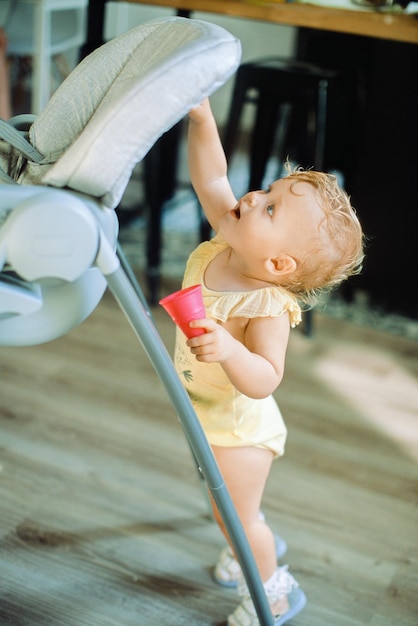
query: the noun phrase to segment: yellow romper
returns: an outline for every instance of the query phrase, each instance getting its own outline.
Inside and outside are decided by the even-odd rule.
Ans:
[[[227,447],[246,446],[256,446],[272,450],[275,456],[281,456],[284,451],[287,431],[282,416],[273,396],[261,399],[250,398],[237,391],[230,381],[219,363],[202,363],[197,361],[186,344],[187,339],[181,331],[177,329],[175,356],[175,364],[178,374],[190,397],[193,406],[205,432],[210,444]],[[183,287],[201,283],[207,318],[223,322],[232,317],[241,317],[250,318],[270,316],[278,317],[287,311],[292,326],[296,326],[301,320],[301,311],[295,297],[284,289],[274,286],[246,292],[219,292],[208,289],[204,283],[204,273],[211,260],[228,245],[217,236],[210,241],[202,243],[189,257],[183,282]]]

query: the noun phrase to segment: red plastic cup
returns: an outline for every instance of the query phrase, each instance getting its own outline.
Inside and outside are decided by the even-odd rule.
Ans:
[[[206,318],[206,314],[203,301],[201,285],[198,284],[173,293],[160,300],[159,303],[167,312],[178,327],[179,327],[188,339],[205,333],[205,330],[201,328],[191,328],[188,323],[193,320]]]

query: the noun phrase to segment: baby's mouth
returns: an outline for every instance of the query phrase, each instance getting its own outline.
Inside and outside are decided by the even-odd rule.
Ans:
[[[234,218],[239,220],[240,218],[240,208],[238,204],[231,212],[231,213]]]

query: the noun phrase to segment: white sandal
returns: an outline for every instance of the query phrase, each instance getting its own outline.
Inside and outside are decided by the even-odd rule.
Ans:
[[[274,616],[274,626],[281,626],[290,620],[303,609],[306,603],[306,597],[295,579],[288,571],[288,566],[286,565],[277,569],[269,580],[263,585]],[[239,585],[239,593],[242,598],[242,602],[228,618],[227,626],[259,626],[259,620],[247,586],[242,576]]]
[[[230,547],[226,546],[221,552],[219,556],[213,572],[213,579],[219,584],[225,587],[233,588],[237,587],[242,571],[239,563],[234,556]],[[276,556],[278,560],[283,557],[287,550],[287,545],[283,538],[277,535],[275,536],[276,552]]]

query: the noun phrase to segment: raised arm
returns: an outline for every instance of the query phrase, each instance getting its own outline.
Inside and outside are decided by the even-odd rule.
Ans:
[[[236,203],[236,199],[231,188],[227,175],[227,162],[220,139],[217,126],[207,98],[197,107],[191,110],[189,114],[188,153],[188,159],[191,181],[205,214],[214,231],[217,232],[219,217],[234,207]]]

